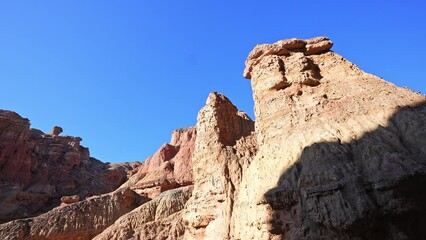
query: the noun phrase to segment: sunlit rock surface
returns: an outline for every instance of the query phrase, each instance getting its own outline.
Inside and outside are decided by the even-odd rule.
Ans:
[[[78,198],[79,194],[69,193],[63,196],[62,206],[37,217],[19,220],[0,225],[0,239],[90,239],[96,235],[95,239],[337,239],[426,239],[426,189],[426,97],[405,88],[400,88],[362,70],[331,50],[333,42],[325,36],[305,40],[293,38],[270,44],[258,44],[248,56],[243,75],[251,80],[255,109],[256,122],[240,111],[222,94],[214,92],[209,95],[205,105],[199,112],[196,126],[173,131],[171,142],[166,144],[139,166],[123,167],[130,178],[113,192],[89,198]],[[29,121],[12,112],[2,111],[0,115],[1,180],[27,186],[19,190],[3,187],[3,202],[12,205],[32,198],[32,192],[25,190],[35,182],[33,175],[33,152],[27,152],[38,144],[28,146],[35,138],[47,146],[54,142],[51,156],[57,156],[59,143],[67,142],[69,165],[78,166],[87,160],[88,155],[78,142],[82,139],[58,136],[62,130],[55,127],[49,135],[29,129]],[[107,175],[118,183],[121,175]],[[74,186],[65,181],[62,186]]]

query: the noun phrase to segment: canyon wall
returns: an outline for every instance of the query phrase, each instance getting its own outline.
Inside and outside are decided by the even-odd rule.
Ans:
[[[127,239],[131,238],[144,239],[158,239],[167,236],[172,240],[182,236],[184,232],[182,217],[182,211],[192,192],[193,177],[192,172],[192,154],[195,148],[196,130],[194,126],[173,131],[170,143],[163,144],[157,152],[142,163],[123,163],[111,165],[114,170],[127,167],[128,180],[114,191],[105,194],[89,196],[73,195],[68,195],[61,197],[61,204],[56,204],[54,208],[43,214],[34,217],[16,220],[0,225],[0,239],[67,239],[86,240],[93,239],[96,235],[96,239]],[[59,128],[54,128],[51,134],[42,138],[49,138],[54,134],[54,138],[58,138]],[[100,169],[92,168],[91,175]],[[65,160],[59,158],[59,163]],[[56,167],[62,166],[58,163]]]
[[[12,221],[0,226],[0,239],[134,239],[334,239],[426,239],[426,232],[423,228],[426,222],[426,96],[401,88],[360,70],[357,66],[330,50],[333,44],[326,36],[311,39],[289,39],[270,44],[259,44],[249,53],[243,75],[251,81],[253,93],[256,122],[235,107],[227,97],[217,92],[210,93],[204,106],[198,114],[196,126],[174,130],[170,143],[163,144],[157,152],[140,165],[120,164],[121,174],[102,174],[116,184],[117,190],[89,198],[79,195],[62,197],[62,205],[37,217]],[[93,166],[81,163],[91,162],[87,149],[80,146],[78,138],[58,136],[63,130],[55,127],[49,135],[29,128],[29,121],[12,112],[0,111],[0,166],[3,206],[17,206],[15,202],[33,198],[27,196],[47,174],[36,174],[44,169],[37,161],[47,161],[72,173],[76,166]],[[78,184],[71,184],[68,178],[59,182],[51,173],[48,178],[58,192],[79,192]],[[88,171],[73,175],[83,179],[92,179],[94,167],[82,167]],[[65,163],[74,167],[62,167]],[[81,209],[88,209],[86,215]]]
[[[140,163],[136,162],[131,163],[111,164],[104,163],[96,159],[90,157],[89,149],[80,145],[81,137],[59,136],[62,131],[61,127],[54,127],[50,134],[45,134],[41,131],[36,129],[30,129],[30,121],[11,111],[0,110],[0,223],[15,219],[37,215],[47,211],[60,204],[60,199],[65,196],[77,195],[81,198],[113,191],[127,180],[135,169],[139,167]]]

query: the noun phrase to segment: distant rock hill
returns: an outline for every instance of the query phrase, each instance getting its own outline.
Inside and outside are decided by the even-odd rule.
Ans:
[[[29,120],[24,118],[13,112],[0,110],[0,221],[4,221],[33,216],[49,210],[60,203],[60,199],[65,196],[76,195],[81,198],[113,191],[128,179],[134,169],[138,167],[140,163],[107,164],[90,157],[88,149],[80,145],[81,137],[59,136],[62,131],[61,127],[54,127],[50,134],[45,134],[39,130],[30,128]]]
[[[5,223],[0,225],[0,239],[307,239],[426,239],[426,103],[426,97],[405,88],[400,88],[364,71],[329,49],[334,45],[326,36],[310,39],[289,39],[270,44],[258,44],[247,57],[244,76],[251,80],[255,105],[256,123],[232,104],[230,100],[220,93],[211,93],[198,115],[196,126],[173,131],[171,142],[164,145],[143,163],[105,164],[89,157],[88,150],[80,145],[80,138],[58,136],[63,130],[56,126],[49,135],[30,129],[28,120],[10,111],[0,111],[0,215]]]

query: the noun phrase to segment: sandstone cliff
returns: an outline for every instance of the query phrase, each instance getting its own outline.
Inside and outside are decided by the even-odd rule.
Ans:
[[[194,189],[193,194],[188,203],[183,217],[186,227],[185,238],[190,239],[201,239],[205,238],[220,239],[226,239],[233,227],[230,220],[233,213],[234,204],[237,199],[238,188],[244,169],[250,164],[252,156],[256,153],[256,141],[252,134],[254,130],[254,122],[244,113],[238,110],[224,95],[216,93],[211,93],[208,97],[206,104],[199,112],[197,120],[197,138],[193,157],[194,183]]]
[[[80,199],[88,196],[110,192],[114,190],[128,179],[134,169],[138,167],[140,163],[106,164],[90,157],[88,149],[80,145],[81,137],[59,136],[62,131],[61,127],[53,127],[51,134],[45,134],[39,130],[30,128],[30,121],[11,111],[0,110],[0,222],[37,215],[59,205],[62,196],[79,195]]]
[[[363,71],[337,54],[328,50],[332,44],[326,37],[305,40],[291,39],[271,44],[259,45],[251,52],[246,62],[245,76],[251,79],[255,104],[256,132],[259,149],[251,164],[243,176],[235,212],[235,235],[231,238],[242,239],[425,239],[426,233],[422,226],[426,223],[424,216],[426,195],[426,117],[425,96],[398,87]]]
[[[426,239],[426,214],[426,97],[394,85],[361,70],[355,65],[330,50],[333,44],[326,36],[307,40],[297,39],[282,40],[272,44],[261,44],[256,46],[247,58],[244,76],[251,79],[255,109],[256,123],[240,111],[224,95],[214,92],[208,96],[206,104],[199,112],[196,127],[175,130],[170,144],[165,144],[142,164],[134,175],[114,192],[62,206],[35,218],[19,220],[0,225],[0,237],[6,239],[89,239],[97,234],[96,239]],[[28,133],[14,130],[0,135],[9,142],[1,143],[6,156],[26,145],[25,141],[17,141]],[[7,111],[0,119],[14,119],[7,129],[27,124],[27,121]],[[57,139],[61,129],[56,128],[47,138]],[[91,217],[81,213],[81,209],[90,209]],[[68,197],[63,202],[75,202],[77,198]],[[17,151],[22,157],[28,154]],[[9,180],[14,178],[5,173]]]
[[[163,144],[155,154],[147,158],[142,164],[136,174],[129,179],[122,187],[129,187],[137,192],[150,198],[153,198],[157,196],[162,192],[182,186],[191,185],[193,184],[192,164],[192,155],[195,147],[196,131],[196,127],[185,128],[177,129],[172,132],[171,142]]]
[[[62,205],[36,217],[17,220],[0,225],[0,239],[68,239],[89,240],[99,234],[98,239],[126,239],[133,237],[140,239],[152,239],[166,236],[170,239],[175,239],[183,235],[184,231],[183,222],[181,217],[183,208],[192,192],[192,186],[184,187],[193,183],[192,166],[192,154],[195,145],[196,131],[194,127],[176,129],[172,134],[171,143],[164,144],[155,154],[151,156],[142,164],[137,164],[138,170],[127,169],[131,177],[116,190],[110,193],[80,199],[79,195],[61,197]],[[122,168],[130,164],[113,164],[117,168]],[[54,128],[52,132],[59,133],[58,129]]]
[[[142,205],[131,212],[123,216],[107,229],[93,239],[101,240],[136,239],[166,239],[170,240],[181,239],[184,233],[184,227],[182,219],[182,211],[192,192],[192,186],[186,186],[161,193],[158,197],[147,203]]]
[[[67,205],[58,207],[46,213],[33,218],[22,219],[13,221],[0,225],[0,235],[4,240],[27,239],[48,239],[50,240],[91,239],[112,224],[122,215],[129,212],[139,205],[149,200],[141,197],[129,189],[126,190],[119,190],[99,196],[95,196],[82,201]]]

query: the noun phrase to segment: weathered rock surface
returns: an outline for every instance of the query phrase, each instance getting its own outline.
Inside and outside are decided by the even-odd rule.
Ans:
[[[121,216],[129,212],[142,203],[147,201],[148,199],[141,197],[130,189],[117,191],[99,196],[95,196],[82,201],[64,206],[58,207],[46,213],[33,218],[16,220],[0,225],[0,233],[1,239],[7,240],[24,239],[38,239],[67,240],[75,239],[82,240],[88,240],[100,233],[113,223]]]
[[[122,187],[129,187],[135,191],[150,198],[154,198],[162,192],[179,187],[193,184],[192,157],[195,145],[196,135],[196,127],[189,127],[187,128],[183,128],[173,131],[170,144],[166,143],[153,155],[148,158],[141,166],[138,172],[129,179]]]
[[[228,239],[233,229],[231,221],[234,203],[237,199],[238,187],[244,170],[250,163],[252,157],[256,151],[256,142],[251,134],[254,129],[254,122],[244,113],[239,111],[224,95],[217,93],[211,93],[208,98],[206,104],[199,112],[197,122],[197,138],[193,157],[194,183],[193,195],[188,202],[183,217],[186,229],[185,239]]]
[[[291,39],[281,40],[273,44],[258,44],[250,53],[246,61],[246,67],[243,74],[245,78],[252,78],[253,67],[257,65],[263,61],[263,65],[259,68],[267,71],[271,71],[268,78],[271,78],[272,69],[268,69],[268,65],[264,65],[271,61],[278,61],[273,66],[278,69],[284,69],[282,60],[285,57],[289,57],[297,53],[301,53],[297,56],[305,56],[310,55],[317,54],[328,51],[332,47],[333,43],[326,37],[318,37],[306,40],[294,38]],[[258,69],[256,73],[260,74],[263,72]],[[291,61],[287,62],[295,63],[297,62]],[[269,57],[268,58],[264,60],[265,57]]]
[[[37,215],[59,205],[61,196],[78,195],[82,199],[88,196],[113,191],[127,180],[133,169],[138,167],[139,163],[106,164],[90,157],[88,149],[80,145],[81,137],[59,136],[63,129],[59,127],[54,127],[51,134],[45,134],[39,130],[29,128],[30,124],[28,120],[11,111],[0,110],[0,222]]]
[[[190,197],[192,192],[192,186],[187,186],[164,192],[154,199],[144,204],[118,219],[114,224],[93,239],[102,240],[135,239],[166,239],[168,240],[181,239],[184,233],[184,228],[182,218],[182,210]]]
[[[251,78],[255,102],[256,132],[259,149],[248,169],[244,172],[235,209],[235,239],[422,239],[426,237],[425,225],[426,195],[426,113],[425,96],[398,87],[363,71],[337,54],[328,50],[331,46],[330,40],[317,38],[306,42],[304,50],[284,48],[281,42],[256,47],[248,57],[245,76]],[[267,54],[261,49],[274,49]]]
[[[175,130],[170,144],[165,144],[136,171],[134,166],[121,166],[131,178],[112,193],[76,201],[77,197],[64,197],[64,205],[38,217],[18,220],[0,225],[0,239],[88,239],[97,235],[97,239],[426,239],[426,136],[426,97],[396,86],[365,72],[330,50],[333,44],[326,36],[306,40],[290,39],[256,46],[247,58],[244,76],[251,79],[255,104],[256,125],[245,113],[240,111],[222,94],[210,93],[205,106],[199,112],[196,127]],[[70,193],[72,189],[82,190],[79,186],[60,181],[40,170],[40,162],[48,160],[51,165],[63,163],[59,159],[68,158],[72,169],[86,169],[70,176],[94,180],[83,176],[92,172],[87,150],[79,145],[80,138],[60,137],[58,128],[49,136],[36,130],[29,130],[29,121],[12,112],[0,111],[0,149],[1,211],[34,198],[34,182],[52,184],[68,190],[67,194],[56,194],[58,200],[62,196],[82,195]],[[107,174],[110,182],[121,182],[121,174]],[[72,147],[54,150],[63,144]]]

